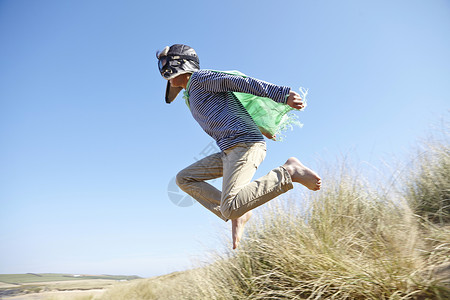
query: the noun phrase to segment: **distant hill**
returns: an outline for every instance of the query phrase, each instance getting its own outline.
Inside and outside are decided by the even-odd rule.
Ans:
[[[45,273],[27,273],[25,274],[0,274],[0,282],[10,284],[14,284],[18,285],[28,283],[48,282],[57,281],[87,280],[97,279],[116,280],[130,280],[139,279],[139,276],[110,275],[93,275],[71,274]]]
[[[95,275],[73,274],[44,273],[27,273],[25,274],[0,274],[0,282],[10,284],[14,284],[18,285],[26,283],[48,282],[57,281],[84,280],[100,279],[113,280],[130,280],[142,278],[141,277],[133,275],[134,276],[116,275]]]

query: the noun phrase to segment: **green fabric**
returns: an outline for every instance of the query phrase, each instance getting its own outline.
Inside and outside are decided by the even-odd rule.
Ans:
[[[185,91],[183,93],[183,97],[185,100],[185,102],[189,109],[190,110],[189,94],[188,91],[189,90],[192,77],[193,76],[190,76],[187,84],[186,87]]]
[[[260,130],[263,135],[272,140],[281,141],[283,138],[285,131],[289,129],[293,130],[293,126],[297,126],[302,127],[302,125],[299,121],[296,115],[291,112],[295,109],[286,104],[276,102],[269,98],[261,97],[246,93],[232,92],[248,112]],[[210,70],[214,72],[218,72],[245,77],[248,77],[246,75],[238,71],[216,71]],[[300,92],[306,108],[306,99],[307,90],[301,88]],[[189,108],[189,94],[185,91],[184,96],[187,105]],[[189,81],[186,90],[189,90]]]

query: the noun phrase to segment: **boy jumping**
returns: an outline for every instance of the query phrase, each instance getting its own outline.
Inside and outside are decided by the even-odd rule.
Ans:
[[[183,88],[190,111],[203,130],[215,140],[221,152],[210,155],[192,164],[177,174],[176,181],[179,187],[224,221],[232,220],[232,230],[233,250],[237,247],[242,236],[245,223],[250,219],[253,209],[261,205],[293,188],[293,182],[299,183],[311,190],[316,191],[321,188],[321,178],[313,171],[306,167],[296,157],[291,157],[281,166],[276,168],[257,180],[251,181],[257,168],[266,156],[266,145],[261,131],[233,92],[245,93],[268,98],[296,109],[302,109],[304,104],[299,94],[293,91],[289,87],[279,86],[249,77],[233,75],[227,73],[200,69],[198,56],[192,48],[186,45],[176,44],[157,53],[159,71],[167,81],[165,100],[170,104]],[[205,181],[223,177],[222,192]]]

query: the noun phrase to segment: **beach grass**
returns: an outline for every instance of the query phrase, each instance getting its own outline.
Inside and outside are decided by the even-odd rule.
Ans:
[[[114,287],[104,293],[102,299],[327,299],[450,299],[450,211],[449,207],[450,175],[450,152],[448,140],[431,140],[425,145],[391,182],[369,180],[361,173],[359,168],[347,163],[341,163],[322,172],[323,188],[320,192],[306,192],[295,199],[271,202],[247,225],[246,234],[237,251],[227,251],[214,257],[214,262],[191,270],[154,278],[138,280],[128,284]]]

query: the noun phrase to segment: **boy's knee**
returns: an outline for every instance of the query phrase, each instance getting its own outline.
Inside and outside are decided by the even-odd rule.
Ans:
[[[179,172],[178,173],[176,176],[176,184],[182,189],[189,181],[187,173],[186,174],[185,170],[183,170]]]
[[[231,220],[235,219],[239,217],[240,216],[236,214],[236,210],[233,209],[232,205],[228,204],[222,204],[220,207],[220,211],[223,216],[227,219],[231,219]]]

